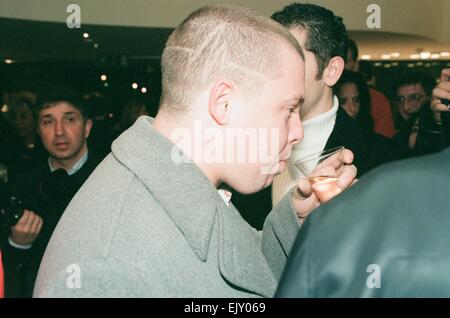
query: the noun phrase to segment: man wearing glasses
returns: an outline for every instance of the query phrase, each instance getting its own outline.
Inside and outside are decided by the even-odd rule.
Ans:
[[[418,73],[410,73],[402,77],[396,84],[393,90],[393,107],[395,115],[395,122],[397,131],[400,131],[408,122],[413,114],[418,112],[423,102],[430,99],[431,94],[431,90],[434,84],[425,75]],[[429,81],[432,86],[428,89],[428,83]]]

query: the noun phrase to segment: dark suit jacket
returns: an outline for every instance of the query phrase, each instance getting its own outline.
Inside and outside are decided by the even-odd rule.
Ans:
[[[353,187],[312,213],[304,223],[291,253],[277,293],[277,297],[450,297],[450,191],[448,186],[450,178],[450,148],[443,152],[429,156],[394,162],[370,172]]]
[[[43,226],[38,236],[30,249],[24,250],[15,248],[10,245],[7,240],[8,235],[3,236],[1,239],[3,247],[5,271],[5,291],[7,297],[31,297],[35,280],[43,254],[58,222],[65,209],[73,197],[89,176],[101,160],[101,155],[90,151],[86,162],[77,172],[70,176],[60,171],[50,172],[49,166],[47,160],[43,162],[28,174],[21,177],[14,187],[14,191],[19,197],[23,203],[23,207],[37,213],[43,220]]]
[[[358,177],[367,172],[371,165],[371,160],[364,138],[362,130],[357,121],[354,120],[339,106],[337,113],[335,125],[327,142],[325,148],[331,148],[339,146],[344,146],[355,154],[354,163],[358,170]],[[232,197],[232,201],[245,220],[252,226],[257,229],[261,229],[267,216],[272,209],[272,202],[271,195],[272,189],[271,186],[251,195],[243,195],[234,191]]]

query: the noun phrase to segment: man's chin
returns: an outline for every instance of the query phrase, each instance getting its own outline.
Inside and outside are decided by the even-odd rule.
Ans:
[[[58,160],[67,160],[72,158],[75,156],[70,152],[66,152],[56,151],[58,152],[53,152],[50,154],[53,159]]]

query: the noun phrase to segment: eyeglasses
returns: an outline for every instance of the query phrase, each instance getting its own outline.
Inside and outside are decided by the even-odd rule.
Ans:
[[[412,94],[405,97],[405,96],[398,95],[394,97],[394,102],[399,104],[403,104],[405,101],[405,100],[409,103],[417,103],[426,95],[424,95],[417,93],[416,94]]]

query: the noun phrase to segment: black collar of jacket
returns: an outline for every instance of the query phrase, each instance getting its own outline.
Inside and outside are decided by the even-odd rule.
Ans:
[[[331,134],[328,139],[325,148],[326,149],[342,146],[351,150],[354,154],[354,159],[353,164],[358,168],[358,177],[368,171],[370,167],[370,158],[367,146],[362,129],[357,121],[351,118],[342,107],[339,107],[337,112],[335,124]]]

